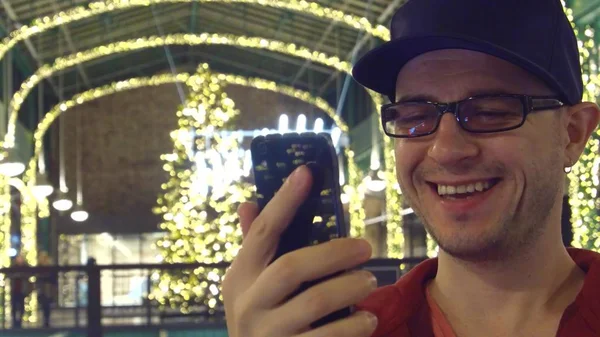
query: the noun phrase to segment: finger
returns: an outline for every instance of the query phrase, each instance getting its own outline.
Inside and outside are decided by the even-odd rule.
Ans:
[[[245,239],[244,247],[238,256],[238,259],[243,261],[245,271],[244,274],[252,277],[253,281],[272,259],[282,233],[288,225],[294,216],[297,210],[304,201],[309,192],[312,180],[309,169],[303,166],[294,171],[276,194],[253,222]]]
[[[294,337],[325,337],[334,336],[357,337],[370,337],[377,327],[377,317],[369,312],[360,311],[355,313],[348,317],[306,332]]]
[[[303,282],[317,280],[340,271],[351,269],[358,265],[367,261],[371,255],[371,247],[365,239],[338,239],[318,245],[297,250],[284,255],[271,264],[257,279],[248,293],[257,307],[262,308],[271,308],[280,303],[298,288]]]
[[[240,219],[240,225],[242,229],[244,239],[248,233],[252,223],[259,214],[259,209],[257,204],[247,202],[240,204],[237,211]]]
[[[312,323],[333,312],[356,304],[364,299],[375,290],[377,286],[377,282],[373,274],[363,270],[351,272],[329,279],[310,288],[293,298],[271,313],[276,317],[286,317],[285,326],[280,327],[280,329],[286,329],[286,332],[296,333],[302,331]]]

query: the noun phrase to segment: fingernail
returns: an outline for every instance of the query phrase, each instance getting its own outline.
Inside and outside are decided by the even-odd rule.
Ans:
[[[360,239],[359,242],[359,254],[362,256],[368,255],[370,257],[372,252],[372,248],[368,242],[364,240]]]
[[[373,314],[369,312],[365,311],[361,312],[361,314],[366,318],[367,322],[367,323],[373,331],[377,326],[378,322],[378,318]]]

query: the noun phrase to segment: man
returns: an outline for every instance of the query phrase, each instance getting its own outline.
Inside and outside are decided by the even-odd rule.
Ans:
[[[38,301],[42,309],[43,319],[43,327],[49,327],[50,325],[51,304],[56,297],[57,288],[56,290],[57,275],[56,272],[49,272],[36,275],[36,282]],[[52,261],[49,255],[46,251],[41,251],[38,255],[38,266],[43,267],[47,267],[52,265]]]
[[[25,312],[25,299],[29,294],[31,292],[32,288],[27,275],[21,271],[9,274],[8,276],[11,280],[11,309],[13,325],[13,328],[21,328],[22,326],[23,316]],[[14,267],[25,267],[29,266],[26,261],[23,255],[19,253],[14,259],[13,264]]]
[[[345,239],[295,251],[268,265],[282,231],[307,192],[311,179],[305,168],[299,169],[260,215],[254,205],[243,205],[239,211],[246,241],[222,285],[230,337],[262,337],[373,336],[377,337],[566,336],[588,337],[600,335],[600,254],[563,247],[560,222],[565,170],[576,162],[600,119],[600,110],[595,103],[581,103],[583,89],[576,38],[558,0],[411,0],[398,11],[392,21],[392,41],[367,54],[354,68],[354,75],[359,83],[388,96],[394,104],[382,107],[382,121],[387,135],[395,138],[397,177],[404,195],[441,248],[437,259],[428,260],[414,268],[394,285],[376,290],[369,273],[351,272],[322,283],[291,299],[287,297],[300,283],[358,265],[369,258],[370,250],[363,240]],[[344,306],[357,304],[358,312],[347,318],[312,330],[309,323]]]

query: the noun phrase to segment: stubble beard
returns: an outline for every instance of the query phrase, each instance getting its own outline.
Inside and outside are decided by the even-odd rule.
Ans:
[[[405,195],[417,215],[422,221],[427,231],[442,250],[455,258],[469,262],[489,262],[501,260],[509,260],[525,253],[545,232],[552,209],[555,205],[563,179],[562,172],[551,172],[548,168],[557,167],[557,161],[549,158],[543,162],[533,167],[535,173],[530,177],[531,180],[523,190],[524,194],[515,209],[509,210],[498,210],[498,215],[491,220],[492,224],[485,224],[489,227],[483,232],[479,231],[476,236],[469,232],[468,227],[462,228],[458,227],[443,234],[439,225],[435,225],[431,218],[432,214],[423,211],[418,205],[423,205],[413,196]],[[455,222],[459,223],[468,219],[457,218]],[[475,226],[471,222],[468,226]]]

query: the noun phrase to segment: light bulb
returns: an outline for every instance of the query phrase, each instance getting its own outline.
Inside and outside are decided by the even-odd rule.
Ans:
[[[10,177],[14,177],[22,174],[25,170],[25,165],[21,161],[17,159],[13,149],[5,149],[4,158],[0,162],[0,174]]]
[[[279,119],[278,129],[279,133],[284,133],[288,132],[289,126],[289,119],[287,115],[286,114],[282,114]]]
[[[77,205],[74,210],[71,214],[71,217],[74,221],[79,222],[83,222],[87,220],[89,216],[88,212],[87,212],[83,209],[81,205]]]
[[[33,188],[33,193],[35,197],[39,200],[46,198],[52,194],[54,190],[53,186],[52,186],[46,177],[46,175],[39,172],[36,178],[36,184]]]
[[[324,122],[323,119],[319,118],[318,117],[315,121],[314,126],[314,131],[315,133],[319,133],[323,131],[324,126]]]
[[[33,188],[33,192],[34,196],[38,199],[42,199],[46,198],[52,194],[54,190],[53,186],[51,185],[40,185],[36,184]]]
[[[367,189],[373,192],[379,192],[383,191],[386,187],[386,182],[378,176],[377,171],[372,171],[365,177],[364,182],[366,185]]]
[[[297,119],[296,130],[296,132],[301,133],[306,131],[306,124],[307,120],[305,115],[304,114],[300,114]]]
[[[65,193],[61,191],[61,192],[58,193],[56,200],[52,204],[55,209],[62,212],[70,210],[73,206],[73,202],[69,199],[67,197]]]
[[[367,187],[370,191],[375,192],[380,192],[384,190],[386,186],[386,184],[383,180],[377,179],[373,179],[367,182]]]

